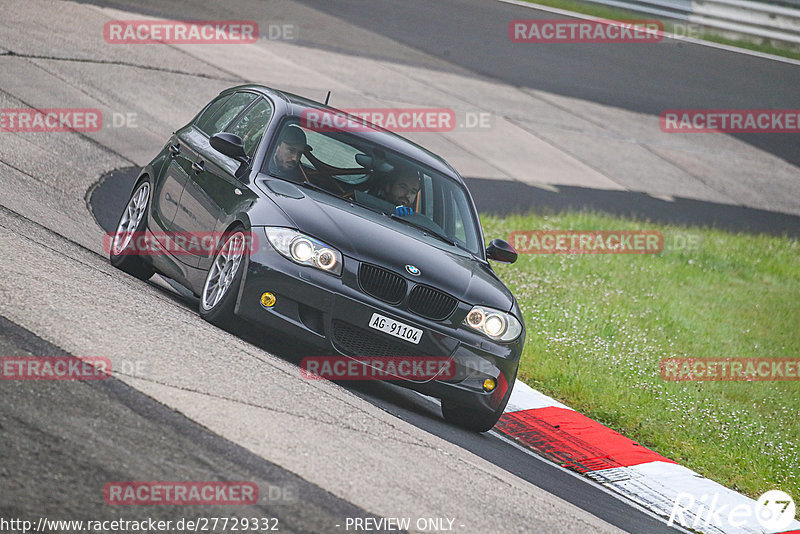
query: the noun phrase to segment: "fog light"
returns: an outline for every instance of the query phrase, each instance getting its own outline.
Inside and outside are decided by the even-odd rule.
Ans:
[[[483,383],[483,389],[488,392],[490,392],[494,390],[496,386],[496,381],[492,378],[487,378]]]
[[[274,294],[270,292],[264,292],[261,297],[261,304],[265,307],[272,307],[276,302],[276,298]]]

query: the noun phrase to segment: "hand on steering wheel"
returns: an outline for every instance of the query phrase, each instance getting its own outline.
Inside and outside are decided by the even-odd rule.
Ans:
[[[396,215],[401,217],[408,216],[414,213],[413,209],[410,207],[409,207],[401,205],[395,207],[395,213]]]

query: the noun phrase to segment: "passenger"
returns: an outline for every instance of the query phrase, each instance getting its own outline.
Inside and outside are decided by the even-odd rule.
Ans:
[[[277,146],[270,162],[269,169],[270,173],[276,176],[296,181],[303,181],[304,178],[300,164],[300,160],[307,143],[307,139],[304,131],[297,125],[292,124],[285,127],[281,133]]]

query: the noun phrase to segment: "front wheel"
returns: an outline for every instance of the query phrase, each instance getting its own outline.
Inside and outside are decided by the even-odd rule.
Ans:
[[[209,322],[221,327],[229,326],[233,318],[236,299],[243,272],[242,261],[246,251],[244,230],[238,229],[227,234],[222,246],[218,250],[211,266],[208,272],[201,296],[199,310],[200,315]]]
[[[144,230],[144,223],[149,205],[151,188],[150,183],[144,180],[134,190],[125,209],[120,218],[113,240],[110,245],[109,258],[112,265],[121,270],[141,280],[145,281],[152,277],[154,270],[150,264],[144,260],[140,252],[136,251],[135,242]]]
[[[466,407],[443,399],[441,403],[442,414],[447,422],[471,431],[478,432],[485,432],[492,429],[499,419],[503,412],[503,409],[492,411],[483,411],[478,409]]]
[[[466,406],[444,399],[441,400],[441,408],[444,419],[450,423],[475,432],[485,432],[491,430],[502,415],[509,401],[516,377],[516,371],[515,371],[509,387],[498,407],[493,411],[472,407]]]

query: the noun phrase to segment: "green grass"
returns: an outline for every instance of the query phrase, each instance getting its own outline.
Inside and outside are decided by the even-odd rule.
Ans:
[[[592,16],[615,20],[632,20],[651,19],[662,20],[665,32],[686,35],[686,24],[678,23],[649,15],[577,0],[524,0],[530,3],[567,10]],[[690,33],[691,37],[717,43],[794,59],[800,59],[800,51],[791,48],[778,46],[763,42],[755,42],[745,37],[738,39],[729,38],[709,30],[703,30]]]
[[[800,498],[800,382],[666,382],[659,375],[659,360],[670,357],[798,357],[800,350],[800,242],[796,239],[660,225],[589,213],[570,213],[557,215],[482,216],[485,236],[507,238],[512,230],[660,230],[665,238],[665,251],[655,255],[612,254],[554,255],[522,254],[513,266],[497,265],[496,271],[518,298],[527,324],[527,338],[518,378],[650,448],[718,482],[753,497],[771,489],[780,489]],[[693,250],[675,249],[674,242],[687,234],[699,237],[700,245]]]

